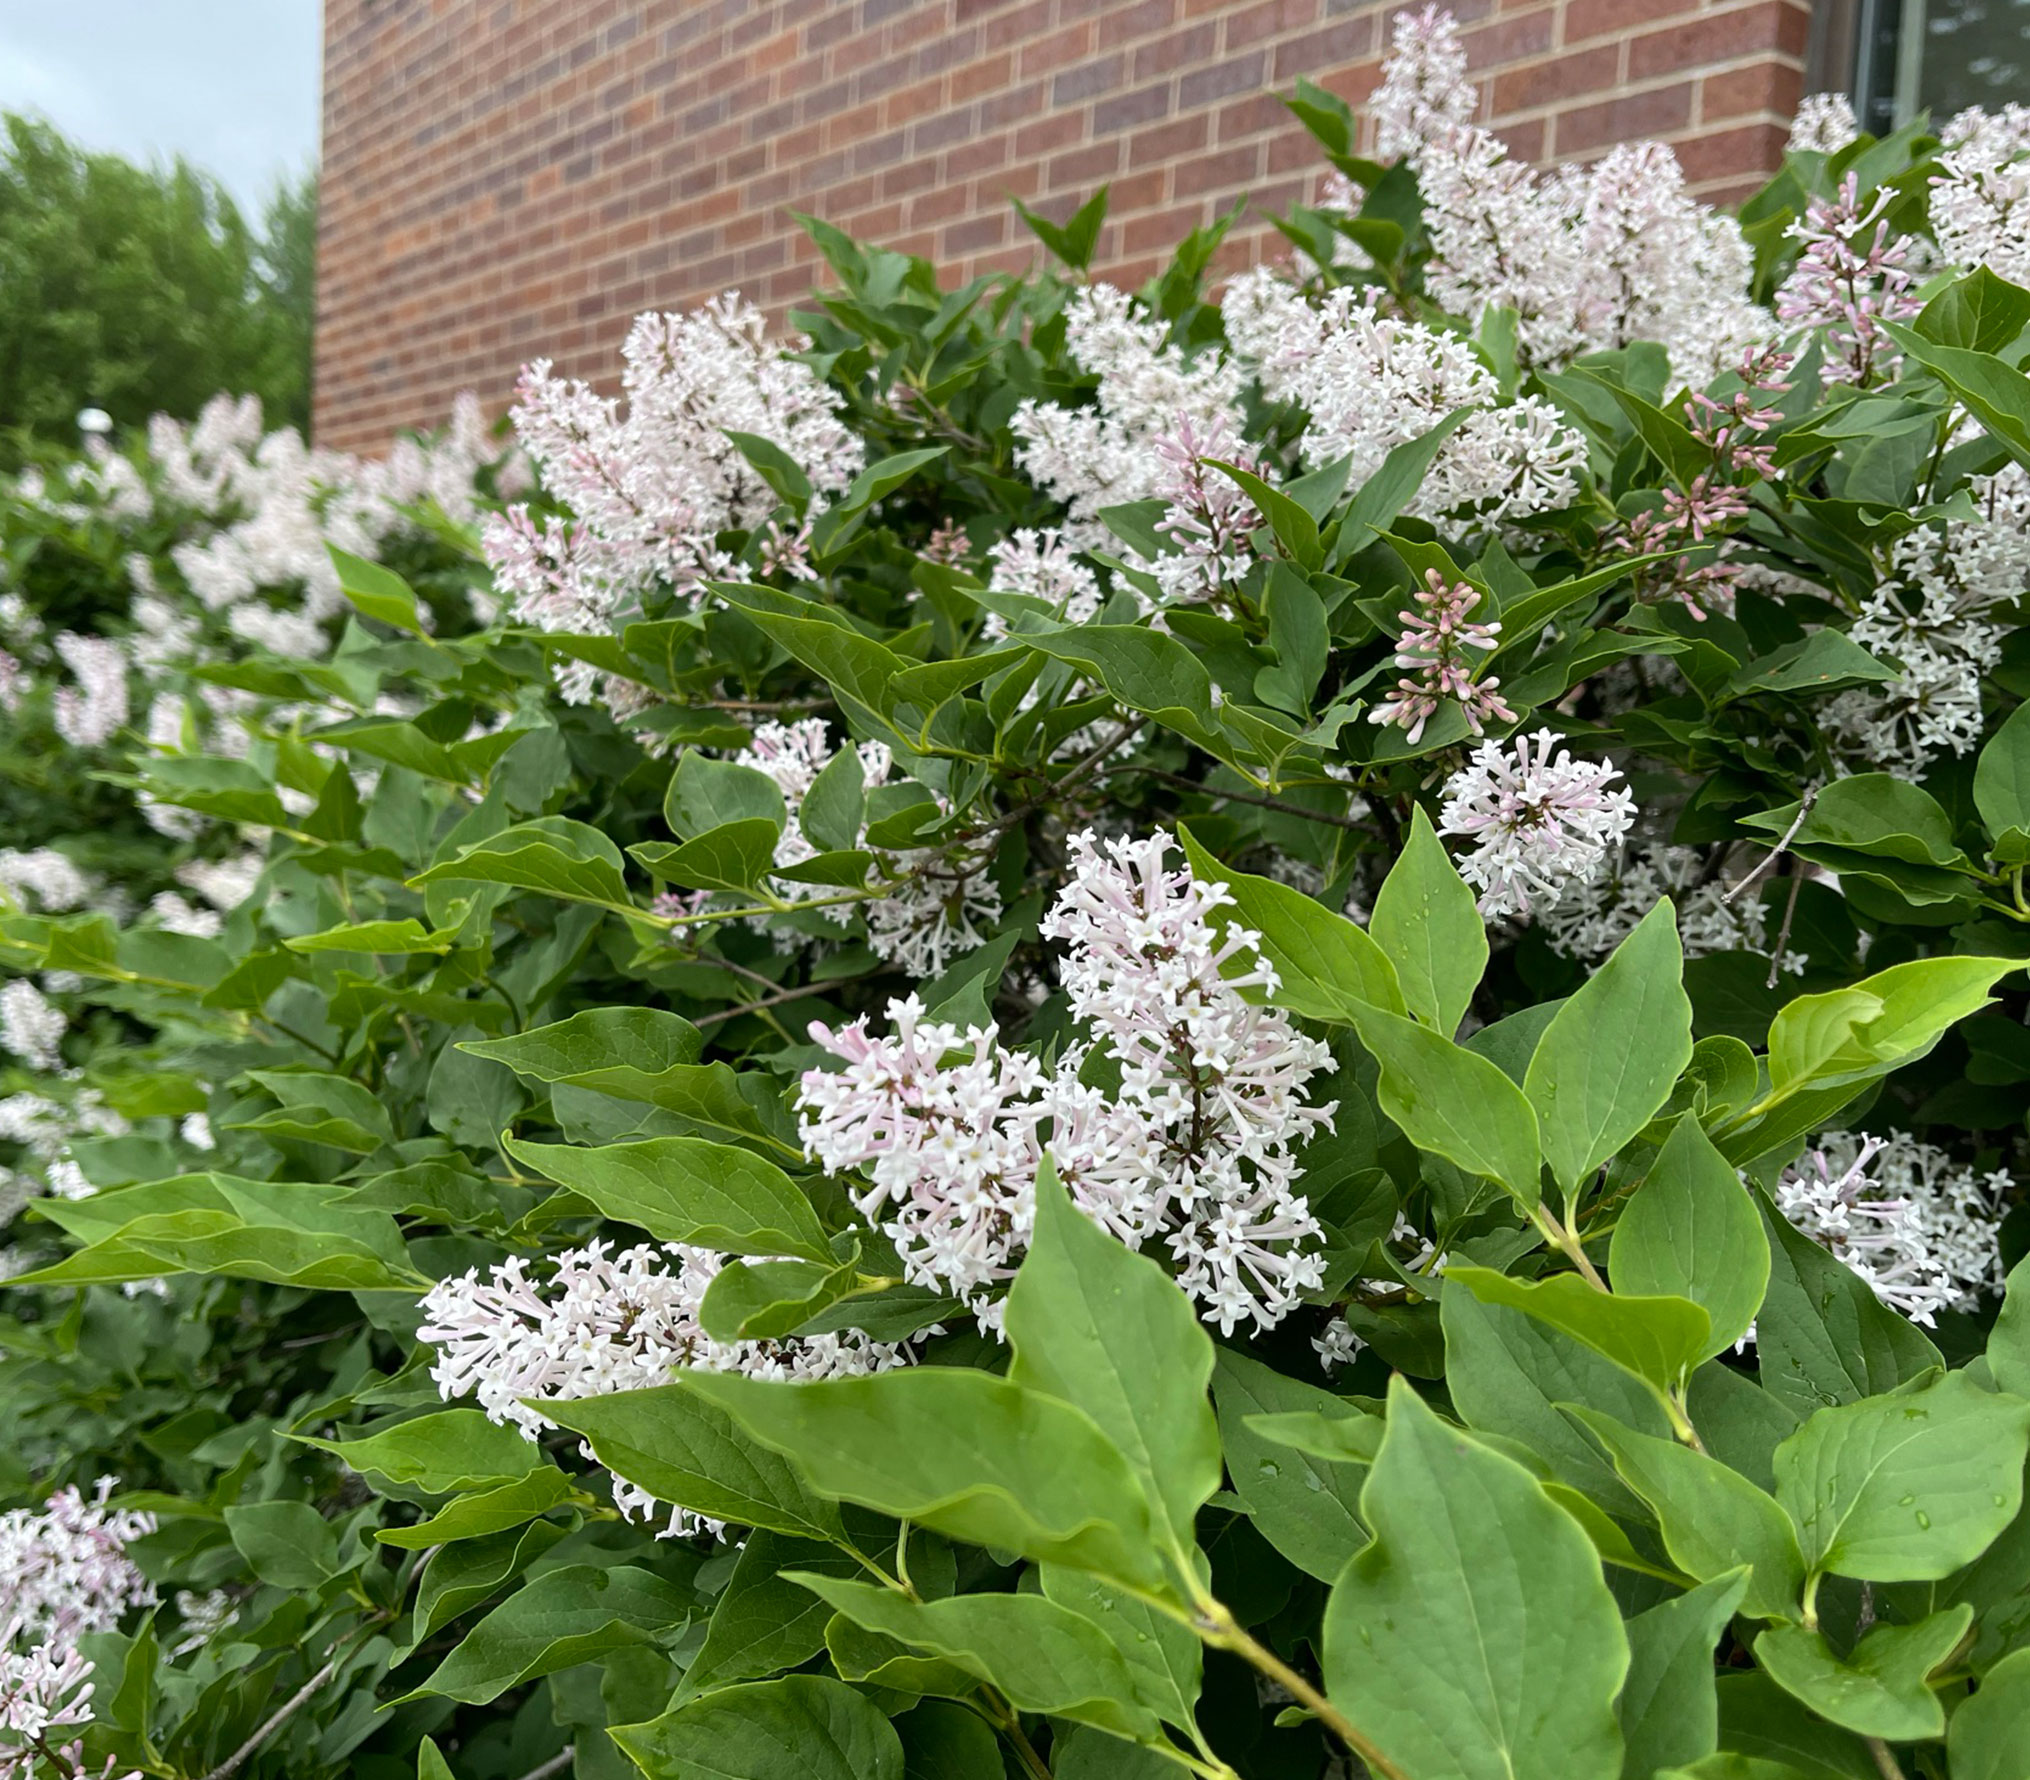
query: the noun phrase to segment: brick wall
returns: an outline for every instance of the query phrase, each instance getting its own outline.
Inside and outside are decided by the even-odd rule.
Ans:
[[[1011,195],[1060,216],[1105,181],[1113,194],[1098,264],[1121,283],[1139,283],[1183,234],[1247,197],[1264,210],[1315,196],[1321,163],[1276,97],[1302,75],[1356,102],[1373,88],[1391,7],[1368,0],[416,0],[328,0],[316,407],[321,442],[370,449],[404,426],[436,423],[463,387],[501,407],[522,360],[547,354],[566,370],[605,379],[631,315],[647,307],[682,308],[732,286],[781,311],[813,283],[815,255],[787,213],[808,210],[860,235],[931,257],[953,278],[1030,264],[1037,249],[1008,208]],[[1773,165],[1802,82],[1811,0],[1454,0],[1488,119],[1523,156],[1584,159],[1627,137],[1672,141],[1701,192],[1738,195]],[[1279,238],[1256,218],[1230,240],[1233,260],[1277,252]]]

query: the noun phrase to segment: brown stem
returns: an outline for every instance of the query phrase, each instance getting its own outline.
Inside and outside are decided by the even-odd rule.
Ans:
[[[228,1780],[265,1745],[272,1736],[335,1675],[341,1660],[341,1655],[335,1655],[294,1695],[256,1729],[244,1743],[205,1776],[203,1780]]]
[[[1234,1652],[1285,1689],[1362,1760],[1376,1780],[1406,1780],[1401,1770],[1364,1736],[1313,1684],[1240,1626],[1223,1604],[1213,1601],[1203,1607],[1195,1623],[1201,1639],[1212,1646]]]
[[[1757,866],[1725,893],[1723,901],[1731,903],[1747,891],[1782,858],[1811,813],[1818,794],[1818,788],[1814,786],[1805,790],[1796,816],[1776,845]]]
[[[1888,1745],[1881,1738],[1869,1737],[1867,1742],[1870,1753],[1883,1780],[1906,1780],[1904,1773]]]

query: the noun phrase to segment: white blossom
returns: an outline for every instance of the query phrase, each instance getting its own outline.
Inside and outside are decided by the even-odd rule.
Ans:
[[[1208,434],[1222,427],[1238,432],[1241,370],[1216,351],[1187,352],[1169,338],[1166,324],[1144,314],[1128,294],[1102,282],[1078,290],[1065,309],[1067,351],[1082,368],[1099,379],[1095,406],[1072,409],[1025,399],[1013,419],[1020,465],[1035,483],[1066,505],[1069,515],[1063,534],[1076,548],[1117,547],[1098,515],[1105,507],[1159,497],[1169,469],[1156,449],[1157,440],[1174,435],[1181,420]]]
[[[1096,617],[1103,599],[1098,579],[1058,528],[1021,529],[990,547],[988,588],[994,593],[1018,595],[1042,601],[1050,607],[1056,623],[1084,626]],[[1007,635],[1007,622],[997,611],[986,612],[982,633],[992,640]]]
[[[1636,811],[1630,792],[1610,784],[1620,776],[1611,763],[1573,759],[1556,733],[1540,732],[1505,743],[1484,742],[1446,784],[1439,833],[1472,836],[1476,845],[1458,864],[1462,877],[1481,890],[1480,907],[1485,916],[1528,915],[1559,900],[1570,885],[1593,878],[1632,825]]]
[[[1243,1319],[1271,1328],[1320,1280],[1316,1222],[1296,1188],[1296,1150],[1333,1109],[1305,1104],[1304,1087],[1329,1056],[1276,1009],[1249,1006],[1239,991],[1276,982],[1251,933],[1231,926],[1221,938],[1211,918],[1231,901],[1225,888],[1167,868],[1168,835],[1101,842],[1089,832],[1072,838],[1073,877],[1040,929],[1069,947],[1062,975],[1074,1011],[1096,1042],[1069,1050],[1052,1073],[1030,1055],[1005,1049],[993,1027],[964,1030],[927,1020],[914,997],[889,1004],[890,1034],[873,1037],[864,1018],[839,1032],[814,1024],[811,1035],[847,1067],[807,1073],[798,1097],[805,1150],[831,1174],[865,1171],[870,1184],[855,1196],[863,1216],[880,1217],[913,1279],[956,1292],[993,1327],[999,1314],[990,1289],[1011,1275],[1033,1229],[1035,1175],[1046,1152],[1076,1205],[1132,1247],[1162,1235],[1184,1287],[1228,1333]],[[1096,1055],[1120,1084],[1105,1090],[1081,1078]]]
[[[59,686],[54,695],[54,720],[59,736],[74,747],[86,749],[102,746],[127,722],[129,707],[126,655],[117,643],[95,636],[66,632],[56,637],[54,647],[75,677],[75,684]]]
[[[536,518],[524,504],[488,518],[481,535],[487,556],[518,620],[552,631],[610,634],[645,610],[644,602],[662,590],[693,604],[710,580],[736,578],[736,563],[718,544],[721,531],[758,527],[777,505],[777,497],[726,435],[735,431],[764,437],[796,460],[819,495],[841,491],[863,463],[862,443],[839,419],[824,384],[793,355],[802,342],[769,343],[762,311],[729,292],[685,316],[651,313],[638,317],[623,348],[625,408],[581,382],[557,377],[546,359],[524,368],[512,417],[517,436],[552,494],[572,516]],[[596,676],[582,663],[560,672],[560,687],[577,703],[591,698]]]
[[[812,1379],[881,1371],[904,1360],[905,1350],[852,1332],[721,1344],[707,1335],[698,1319],[706,1288],[724,1266],[744,1264],[707,1249],[686,1245],[641,1245],[617,1252],[598,1240],[554,1257],[546,1279],[533,1278],[521,1256],[511,1257],[482,1278],[477,1271],[438,1283],[424,1299],[419,1339],[438,1349],[431,1376],[445,1399],[473,1397],[493,1422],[517,1427],[529,1440],[553,1425],[531,1401],[569,1401],[665,1383],[679,1367],[779,1379]],[[615,1500],[633,1518],[646,1519],[661,1512],[648,1493],[616,1477]],[[668,1517],[671,1536],[718,1525],[679,1507]]]
[[[1729,951],[1765,952],[1768,946],[1767,911],[1759,897],[1742,896],[1728,902],[1729,882],[1707,870],[1705,859],[1696,849],[1660,844],[1627,849],[1594,877],[1569,882],[1557,901],[1535,907],[1530,924],[1542,931],[1553,950],[1581,962],[1596,963],[1605,959],[1665,895],[1673,899],[1684,956],[1691,958]],[[1787,949],[1777,961],[1784,972],[1800,974],[1807,964],[1803,955]]]
[[[35,1070],[56,1071],[62,1067],[60,1044],[69,1026],[63,1011],[49,1003],[35,984],[24,978],[13,978],[0,987],[0,1047]]]
[[[1273,271],[1259,268],[1232,281],[1222,311],[1237,355],[1252,366],[1270,400],[1297,402],[1309,416],[1300,446],[1305,464],[1314,468],[1350,455],[1350,483],[1357,487],[1377,473],[1391,449],[1425,435],[1456,410],[1469,410],[1465,422],[1442,443],[1407,510],[1430,519],[1459,511],[1490,522],[1514,520],[1571,504],[1586,457],[1585,441],[1551,406],[1535,396],[1503,403],[1499,386],[1463,337],[1383,312],[1373,294],[1348,287],[1327,292],[1315,303]]]
[[[1844,93],[1822,92],[1806,96],[1796,112],[1787,143],[1788,151],[1836,154],[1853,142],[1860,133],[1852,103]]]
[[[0,887],[19,903],[25,893],[34,896],[36,906],[44,913],[64,912],[80,907],[91,897],[93,885],[87,876],[67,855],[47,847],[24,851],[0,848]]]
[[[154,1604],[156,1592],[124,1548],[156,1527],[152,1514],[114,1509],[108,1504],[118,1480],[102,1476],[89,1499],[71,1485],[54,1492],[40,1509],[19,1508],[0,1514],[0,1622],[16,1627],[10,1645],[24,1637],[68,1643],[86,1633],[114,1630],[127,1610]]]
[[[2030,108],[2012,102],[1993,114],[1974,107],[1955,116],[1944,128],[1938,162],[1943,176],[1933,182],[1928,194],[1929,227],[1942,259],[1963,269],[1984,266],[2012,283],[2030,282]]]
[[[1851,1133],[1829,1133],[1779,1180],[1774,1195],[1779,1209],[1796,1228],[1846,1263],[1886,1305],[1929,1328],[1941,1309],[1975,1310],[1983,1297],[2000,1291],[2003,1274],[1998,1238],[2003,1195],[2012,1183],[2005,1172],[1982,1176],[1954,1164],[1945,1151],[1901,1134],[1886,1139]]]

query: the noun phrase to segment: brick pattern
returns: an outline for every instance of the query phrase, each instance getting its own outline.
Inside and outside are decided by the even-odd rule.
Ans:
[[[1302,75],[1357,103],[1375,85],[1391,7],[1374,0],[433,0],[327,0],[316,418],[321,443],[374,449],[404,426],[434,424],[465,387],[499,408],[523,359],[544,354],[572,373],[608,379],[630,317],[646,307],[683,308],[735,286],[779,313],[799,301],[816,277],[816,255],[789,213],[812,212],[856,234],[930,257],[953,278],[1032,265],[1039,251],[1007,200],[1061,217],[1105,181],[1112,201],[1096,264],[1119,283],[1139,283],[1185,233],[1247,199],[1253,208],[1227,246],[1229,266],[1280,250],[1261,213],[1315,197],[1321,162],[1277,98]],[[1675,143],[1698,190],[1717,199],[1740,195],[1773,166],[1801,90],[1811,0],[1455,0],[1488,122],[1531,159],[1585,159],[1632,135]]]

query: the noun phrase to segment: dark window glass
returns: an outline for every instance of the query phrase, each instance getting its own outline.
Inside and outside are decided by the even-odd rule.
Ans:
[[[2030,104],[2030,0],[1863,0],[1857,35],[1855,81],[1856,108],[1864,127],[1880,135],[1919,110],[1929,111],[1935,127],[1970,105],[1995,109],[2009,102]]]

